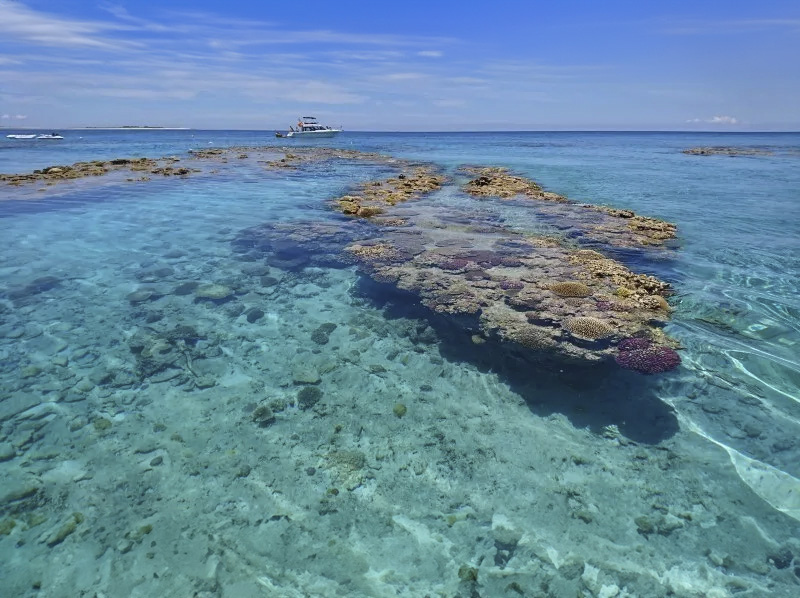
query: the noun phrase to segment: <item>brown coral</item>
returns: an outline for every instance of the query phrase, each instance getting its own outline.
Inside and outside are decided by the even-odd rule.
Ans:
[[[352,244],[344,249],[359,259],[368,263],[391,261],[397,259],[399,255],[397,249],[390,244],[386,243],[378,243],[371,245]]]
[[[551,284],[548,286],[549,290],[562,297],[589,297],[592,293],[591,289],[585,284],[577,281],[564,281]]]
[[[668,302],[660,295],[649,295],[651,296],[644,297],[639,300],[640,304],[647,309],[656,310],[670,311],[671,308]]]
[[[611,326],[604,321],[593,317],[576,317],[567,320],[564,324],[564,328],[574,335],[585,338],[595,340],[605,338],[613,334],[614,330]]]

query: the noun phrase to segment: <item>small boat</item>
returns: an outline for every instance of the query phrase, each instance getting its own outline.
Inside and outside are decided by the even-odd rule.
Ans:
[[[10,139],[31,139],[36,138],[36,134],[10,134],[6,136],[6,137]]]
[[[276,138],[281,138],[285,137],[284,134],[280,133],[281,132],[276,132],[275,134]]]
[[[59,140],[64,138],[60,135],[56,133],[53,133],[49,134],[43,134],[36,137],[36,139],[50,139]]]
[[[320,125],[315,117],[305,116],[298,118],[297,129],[290,127],[290,131],[285,136],[289,138],[295,138],[299,137],[310,138],[327,138],[332,137],[341,132],[341,129],[336,129],[329,126]]]

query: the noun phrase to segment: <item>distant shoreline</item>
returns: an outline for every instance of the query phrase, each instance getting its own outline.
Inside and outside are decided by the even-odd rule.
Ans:
[[[750,130],[728,131],[698,130],[636,129],[526,129],[514,130],[407,130],[397,131],[385,130],[381,131],[362,129],[349,129],[346,133],[369,134],[513,134],[527,133],[536,134],[567,133],[590,134],[596,133],[631,134],[694,134],[705,135],[709,134],[726,135],[779,134],[799,134],[800,130]],[[135,127],[131,126],[113,127],[16,127],[4,125],[0,125],[0,131],[29,131],[104,130],[131,131],[180,131],[184,130],[203,131],[273,132],[282,129],[279,127],[256,129],[205,129],[194,127]]]
[[[110,127],[91,126],[89,127],[71,127],[65,130],[138,130],[189,130],[189,127],[171,127],[149,126],[132,126]]]

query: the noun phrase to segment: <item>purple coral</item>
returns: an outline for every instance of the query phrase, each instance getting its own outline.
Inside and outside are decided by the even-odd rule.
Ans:
[[[440,267],[445,270],[449,270],[453,271],[465,269],[469,263],[469,261],[465,259],[461,258],[454,258],[445,260],[440,263]]]
[[[500,265],[507,267],[520,267],[524,265],[520,259],[513,257],[502,257],[500,260]]]
[[[681,361],[679,355],[671,348],[664,346],[647,346],[643,348],[627,350],[621,350],[616,357],[617,364],[626,369],[631,369],[642,373],[649,374],[661,373],[669,371],[677,367]],[[628,340],[640,340],[638,339],[625,339]]]
[[[499,285],[501,289],[506,290],[520,290],[524,288],[524,283],[517,280],[513,280],[508,279],[500,281]]]
[[[649,348],[652,344],[650,340],[640,337],[629,337],[631,338],[626,338],[619,342],[618,347],[619,351],[623,352],[635,350],[639,350]]]
[[[627,312],[632,311],[631,307],[621,303],[600,300],[596,302],[595,307],[600,311],[606,311]]]

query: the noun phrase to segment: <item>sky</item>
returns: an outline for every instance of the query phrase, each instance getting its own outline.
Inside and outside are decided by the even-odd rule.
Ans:
[[[342,0],[291,2],[225,2],[205,0],[0,0],[0,126],[53,128],[136,125],[222,129],[287,129],[299,115],[315,115],[324,123],[352,130],[431,131],[484,130],[800,130],[800,0],[674,0],[659,2],[618,0],[436,1],[369,2]]]

